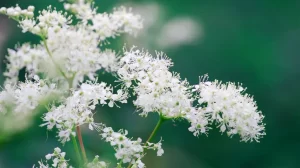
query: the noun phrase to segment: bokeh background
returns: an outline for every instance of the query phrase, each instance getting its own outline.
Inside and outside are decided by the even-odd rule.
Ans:
[[[100,12],[111,11],[113,7],[123,5],[132,7],[135,13],[139,13],[145,18],[145,29],[135,38],[124,36],[116,38],[108,47],[121,51],[125,41],[127,46],[135,45],[141,48],[146,48],[151,52],[163,50],[174,62],[173,70],[180,73],[182,78],[187,78],[191,84],[197,84],[198,77],[207,73],[211,79],[240,82],[248,88],[247,92],[253,95],[260,109],[265,116],[266,130],[267,135],[258,143],[241,143],[238,137],[229,138],[225,135],[221,135],[217,129],[211,130],[207,136],[194,137],[188,130],[188,122],[165,122],[154,140],[158,140],[163,136],[165,153],[162,157],[156,157],[154,152],[149,152],[144,159],[149,168],[293,168],[300,168],[300,113],[299,109],[300,93],[299,85],[300,75],[300,1],[294,0],[281,1],[253,0],[243,1],[237,0],[215,1],[193,0],[142,0],[95,0]],[[55,132],[47,132],[44,127],[37,127],[41,123],[40,114],[29,124],[28,128],[17,132],[1,130],[4,121],[0,121],[0,168],[26,168],[30,167],[59,145],[55,137]],[[145,118],[139,117],[131,103],[121,107],[111,109],[103,107],[98,107],[97,120],[105,123],[115,129],[126,128],[129,132],[129,136],[147,138],[155,125],[158,118],[157,114],[152,114]],[[5,69],[4,59],[8,48],[14,48],[15,44],[29,41],[38,42],[37,38],[30,34],[23,34],[15,22],[0,15],[0,32],[1,84],[4,80],[3,73]],[[114,165],[113,151],[108,144],[102,142],[99,136],[85,129],[83,135],[88,155],[91,159],[96,153],[103,159]],[[14,6],[17,2],[22,8],[33,4],[38,11],[51,5],[61,9],[63,5],[54,0],[0,0],[0,5],[5,7]],[[75,159],[71,143],[67,143],[62,149],[67,152],[67,158]],[[100,73],[99,78],[104,81],[112,83],[115,79],[112,75]],[[12,126],[19,126],[29,121],[20,121],[16,122],[10,121]]]

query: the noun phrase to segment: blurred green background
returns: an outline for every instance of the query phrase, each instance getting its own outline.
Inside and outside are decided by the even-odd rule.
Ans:
[[[145,31],[140,32],[136,38],[132,38],[125,36],[118,37],[112,44],[104,46],[121,51],[125,41],[127,46],[134,44],[141,48],[147,48],[151,52],[162,49],[174,62],[173,70],[180,73],[183,78],[187,78],[191,84],[197,84],[198,76],[208,73],[211,79],[240,82],[248,88],[247,92],[253,95],[260,109],[265,116],[266,130],[267,135],[258,143],[241,143],[238,137],[230,138],[219,133],[218,129],[214,129],[209,132],[208,137],[204,135],[195,138],[188,130],[188,122],[166,122],[156,136],[155,140],[159,140],[162,136],[165,153],[162,157],[156,157],[154,152],[149,152],[144,159],[149,168],[272,168],[300,168],[300,116],[299,105],[300,91],[299,87],[300,75],[300,1],[294,0],[281,1],[253,0],[244,1],[236,0],[217,1],[187,0],[146,0],[142,1],[128,0],[95,0],[100,12],[109,11],[115,6],[132,6],[134,12],[143,14],[145,21]],[[37,126],[42,122],[38,115],[31,127],[21,132],[12,135],[0,134],[0,168],[28,168],[35,164],[55,147],[60,145],[55,138],[56,132],[46,132],[46,128]],[[105,123],[115,129],[126,128],[129,132],[129,136],[146,139],[155,125],[158,117],[155,113],[145,118],[139,117],[131,103],[130,103],[121,107],[111,109],[104,107],[98,108],[97,121]],[[8,48],[14,48],[16,43],[30,41],[39,42],[31,33],[23,34],[15,22],[0,15],[0,58],[3,63]],[[102,142],[99,135],[87,130],[83,134],[88,155],[91,159],[96,153],[103,159],[114,165],[113,151],[108,144]],[[5,7],[14,6],[17,2],[22,8],[33,4],[38,11],[45,8],[51,4],[61,10],[62,5],[55,0],[1,0],[0,5]],[[67,143],[62,149],[67,152],[67,158],[75,159],[71,143]],[[101,80],[112,83],[115,79],[111,74],[98,74]],[[1,83],[3,83],[3,73],[5,65],[1,63]],[[11,122],[16,125],[21,123]]]

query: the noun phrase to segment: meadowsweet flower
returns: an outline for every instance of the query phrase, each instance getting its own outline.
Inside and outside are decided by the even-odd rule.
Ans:
[[[100,156],[96,155],[92,162],[91,162],[87,164],[87,168],[107,168],[108,167],[107,163],[106,163],[103,161],[99,161],[99,157]]]
[[[48,37],[46,41],[53,60],[61,71],[69,78],[76,78],[81,81],[84,75],[94,76],[95,71],[101,69],[100,58],[101,51],[98,47],[98,43],[97,34],[91,31],[89,31],[83,27],[65,27],[58,30],[49,30]],[[52,74],[52,76],[56,76],[61,74]],[[98,62],[98,57],[100,60]]]
[[[8,62],[7,69],[4,74],[7,78],[3,89],[0,93],[0,114],[5,117],[0,117],[1,128],[12,132],[28,125],[27,119],[33,117],[40,107],[45,106],[48,111],[43,114],[41,126],[46,126],[48,130],[56,129],[58,139],[63,145],[76,135],[75,128],[86,124],[90,130],[95,130],[99,132],[102,139],[110,144],[115,149],[115,157],[119,161],[118,167],[128,164],[132,168],[145,168],[142,158],[146,155],[145,151],[150,149],[156,151],[157,156],[163,156],[162,140],[156,143],[150,141],[163,120],[180,118],[185,119],[192,125],[188,129],[196,136],[202,133],[206,134],[212,123],[216,123],[222,133],[226,131],[229,136],[239,134],[243,141],[257,141],[264,133],[263,115],[257,109],[256,104],[251,96],[244,94],[245,89],[239,85],[232,83],[223,84],[217,81],[211,82],[206,81],[206,76],[193,88],[186,80],[182,80],[179,74],[171,71],[173,63],[164,53],[158,52],[153,56],[147,52],[138,50],[134,47],[129,50],[125,50],[122,57],[113,50],[105,48],[102,44],[106,43],[108,38],[113,38],[123,33],[134,35],[143,27],[141,17],[125,7],[114,8],[111,13],[97,13],[97,8],[92,0],[59,0],[64,2],[64,8],[74,15],[70,15],[50,6],[35,16],[33,5],[23,10],[18,5],[8,8],[0,7],[0,14],[4,14],[17,21],[23,32],[30,32],[40,37],[40,43],[35,45],[28,43],[18,46],[14,49],[9,49],[7,58]],[[132,96],[136,98],[133,102],[142,116],[146,116],[151,112],[159,113],[160,119],[158,124],[150,138],[144,143],[141,138],[128,138],[128,132],[122,129],[117,132],[101,123],[96,123],[93,118],[97,106],[102,105],[113,107],[127,102],[130,91]],[[44,161],[39,161],[39,168],[71,168],[65,157],[66,153],[59,148],[55,148],[53,153],[47,154]],[[114,87],[103,82],[97,83],[95,79],[99,70],[115,73],[122,88],[114,91]],[[108,164],[102,161],[96,156],[92,162],[88,162],[84,150],[80,129],[77,129],[84,162],[84,167],[93,168],[107,168]],[[26,69],[26,82],[17,82],[20,69]],[[54,95],[53,103],[49,104],[50,99]],[[9,122],[20,122],[11,126]],[[77,150],[76,138],[73,144]],[[73,23],[72,16],[76,17]],[[44,78],[39,79],[38,74]]]
[[[188,129],[189,131],[193,132],[194,136],[198,136],[200,134],[206,134],[210,127],[209,128],[210,121],[209,114],[201,108],[191,108],[186,114],[186,115],[182,117],[186,119],[189,121],[191,125]]]
[[[45,156],[46,160],[45,162],[41,161],[37,162],[39,163],[39,166],[37,167],[33,166],[33,168],[72,168],[72,166],[69,166],[68,162],[65,158],[66,153],[61,151],[61,149],[57,147],[58,148],[55,148],[53,153],[49,154],[48,154]],[[50,164],[47,162],[51,162]]]
[[[16,85],[12,85],[6,84],[5,88],[0,94],[0,109],[3,109],[4,112],[7,108],[11,110],[16,115],[30,113],[44,100],[51,96],[51,94],[54,94],[58,92],[55,88],[55,84],[48,84],[44,81],[43,80],[39,80],[37,76],[35,81],[26,80],[25,84],[21,82]]]
[[[54,8],[53,10],[51,6],[48,6],[47,10],[45,10],[39,11],[39,15],[36,18],[36,24],[32,30],[32,33],[37,34],[43,37],[47,37],[49,29],[50,30],[58,30],[61,28],[68,27],[68,26],[72,21],[72,20],[70,16],[67,16],[67,13],[63,13],[62,11],[58,11]]]
[[[128,133],[126,130],[121,130],[115,133],[111,127],[106,127],[102,124],[103,129],[101,129],[101,133],[100,134],[105,141],[110,143],[111,147],[112,145],[116,151],[115,156],[117,159],[122,161],[122,163],[128,163],[133,165],[133,167],[144,168],[144,163],[141,162],[142,157],[145,155],[144,150],[146,149],[150,149],[157,150],[157,155],[160,156],[163,154],[163,150],[161,146],[161,142],[156,143],[158,144],[148,142],[147,144],[142,143],[142,139],[138,138],[137,140],[133,140],[126,137]]]
[[[8,55],[6,58],[8,61],[7,67],[7,71],[3,74],[8,78],[6,82],[9,83],[15,83],[19,80],[18,79],[19,72],[21,69],[26,67],[26,72],[28,73],[29,77],[33,77],[35,75],[39,72],[41,72],[39,64],[44,60],[46,59],[47,54],[44,48],[40,45],[33,45],[33,46],[28,43],[24,43],[23,45],[19,46],[17,46],[15,50],[11,49],[8,49]]]
[[[141,16],[133,14],[130,9],[128,10],[124,7],[114,8],[113,13],[110,14],[106,13],[96,13],[96,8],[94,8],[94,4],[90,1],[84,0],[79,0],[72,2],[64,2],[64,8],[69,11],[75,14],[77,18],[81,19],[90,29],[96,32],[99,36],[101,41],[105,41],[106,39],[111,37],[113,38],[117,36],[121,33],[127,33],[132,35],[136,35],[138,30],[143,28]],[[91,24],[87,24],[87,21],[91,21]]]
[[[157,53],[157,57],[153,57],[148,53],[143,51],[135,50],[134,48],[129,51],[125,51],[124,57],[121,58],[120,63],[120,68],[118,71],[118,75],[121,81],[128,87],[132,87],[137,98],[133,103],[142,111],[141,115],[146,116],[150,112],[160,112],[164,117],[169,118],[173,118],[180,117],[186,113],[192,106],[193,99],[189,89],[190,87],[187,81],[182,81],[178,74],[169,72],[169,68],[172,64],[171,60],[166,57],[163,53]]]
[[[60,97],[60,92],[57,90],[55,85],[39,79],[35,77],[36,81],[31,81],[27,80],[25,83],[21,82],[17,84],[12,84],[6,83],[4,88],[0,93],[0,122],[2,125],[0,131],[7,136],[9,136],[26,129],[33,123],[33,117],[37,115],[38,109],[42,108],[42,105],[47,103],[47,102],[51,101],[55,98]],[[19,123],[17,124],[11,124],[13,123]]]
[[[0,92],[0,113],[5,114],[11,111],[12,107],[13,109],[15,104],[15,100],[16,100],[14,96],[15,86],[9,85],[11,84],[6,84],[4,87],[3,91]]]
[[[7,8],[3,7],[0,8],[0,13],[4,14],[16,20],[20,20],[30,18],[32,18],[34,14],[33,15],[34,9],[34,7],[33,6],[29,6],[27,9],[23,9],[23,11],[17,4],[16,7],[11,7]]]
[[[112,108],[116,102],[127,103],[127,94],[121,90],[117,90],[117,94],[114,94],[112,88],[105,83],[100,83],[100,84],[88,82],[82,84],[80,89],[73,92],[71,96],[67,98],[63,104],[57,107],[53,106],[49,112],[44,115],[43,120],[45,123],[40,126],[47,126],[48,131],[54,128],[55,126],[58,130],[58,137],[60,142],[64,143],[70,140],[70,136],[74,136],[76,135],[73,129],[75,126],[79,126],[85,124],[89,124],[89,127],[92,131],[94,128],[98,129],[96,124],[94,122],[93,115],[94,115],[93,111],[98,104],[104,105],[107,104]]]
[[[161,144],[162,141],[163,140],[159,141],[160,142],[156,143],[147,142],[147,149],[152,149],[157,151],[157,156],[162,156],[164,152],[163,148],[162,147],[162,142]]]
[[[65,2],[64,5],[65,10],[71,11],[71,12],[75,14],[77,18],[84,20],[89,20],[93,18],[96,13],[96,9],[92,7],[93,5],[94,4],[90,2],[92,1],[82,0],[79,0],[75,1],[71,2],[73,3]],[[65,0],[61,0],[63,1]]]
[[[102,13],[96,14],[91,20],[92,22],[91,29],[96,31],[96,32],[99,36],[101,41],[103,41],[108,38],[112,37],[113,38],[120,34],[121,33],[126,33],[134,35],[142,28],[142,21],[140,16],[132,14],[130,10],[128,12],[125,7],[121,7],[119,8],[115,8],[113,13],[112,14]]]
[[[196,88],[199,92],[199,98],[198,102],[201,104],[205,104],[205,108],[203,109],[206,113],[210,113],[212,121],[213,120],[219,125],[221,133],[226,131],[229,136],[236,134],[240,135],[242,141],[258,141],[261,136],[265,135],[264,130],[264,125],[261,120],[265,117],[257,109],[256,103],[251,96],[247,94],[243,94],[246,89],[240,85],[236,85],[230,82],[223,84],[217,80],[212,82],[207,81],[203,81],[198,85],[196,85]]]

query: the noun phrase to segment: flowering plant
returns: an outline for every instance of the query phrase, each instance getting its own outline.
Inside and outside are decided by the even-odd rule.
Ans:
[[[198,85],[190,85],[187,80],[182,80],[179,74],[171,71],[172,61],[163,52],[158,52],[153,56],[144,50],[140,50],[135,47],[128,49],[124,48],[122,54],[117,55],[115,51],[109,49],[105,49],[108,38],[114,38],[123,33],[134,35],[143,27],[141,17],[122,7],[114,9],[112,13],[98,13],[94,3],[90,0],[62,0],[66,12],[58,11],[51,6],[35,15],[33,5],[24,10],[19,7],[1,8],[0,12],[17,21],[23,32],[29,32],[40,37],[40,43],[35,45],[27,43],[18,46],[14,49],[9,49],[7,57],[7,71],[3,74],[7,77],[0,95],[0,115],[13,117],[17,121],[19,116],[28,117],[35,115],[40,106],[47,104],[47,112],[43,114],[41,126],[51,130],[56,129],[58,141],[64,144],[72,140],[76,152],[78,165],[72,165],[77,167],[98,168],[105,168],[109,166],[97,156],[91,161],[87,158],[81,133],[80,125],[88,125],[89,130],[95,130],[105,142],[107,142],[113,147],[118,164],[114,167],[142,168],[146,165],[141,161],[149,149],[157,151],[157,156],[163,156],[162,141],[152,143],[152,139],[163,122],[178,119],[187,120],[190,124],[188,130],[196,136],[207,133],[215,124],[222,133],[226,132],[230,137],[237,134],[241,137],[241,141],[258,141],[265,134],[263,120],[264,116],[257,109],[256,103],[250,95],[244,93],[246,89],[242,85],[229,82],[223,83],[217,80],[209,81],[207,75],[201,76]],[[150,136],[147,140],[129,138],[127,130],[116,131],[100,121],[95,121],[94,117],[96,106],[102,105],[122,107],[121,103],[126,103],[130,95],[136,99],[132,102],[141,116],[145,117],[150,113],[158,113],[159,121]],[[59,168],[72,167],[65,158],[66,154],[57,147],[53,153],[46,155],[45,160],[39,161],[37,167],[44,168],[52,167]],[[97,77],[98,70],[103,70],[115,75],[117,79],[114,85],[99,81]],[[26,68],[26,82],[19,82],[19,70]]]

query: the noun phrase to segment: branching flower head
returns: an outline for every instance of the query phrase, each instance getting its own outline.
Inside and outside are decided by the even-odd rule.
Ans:
[[[161,146],[162,146],[161,142],[155,143],[157,144],[148,142],[144,144],[141,138],[136,139],[138,140],[133,140],[126,137],[126,135],[129,133],[125,130],[119,130],[118,132],[114,132],[112,128],[110,127],[105,127],[103,124],[103,128],[101,134],[100,134],[105,141],[110,143],[111,147],[112,145],[116,151],[115,156],[119,161],[120,159],[122,163],[129,163],[133,165],[133,167],[142,168],[146,167],[145,166],[141,161],[142,158],[145,154],[145,149],[148,149],[157,150],[157,156],[161,156],[164,152]]]
[[[71,136],[75,136],[74,128],[81,125],[85,124],[89,124],[89,128],[93,131],[94,127],[97,129],[97,126],[94,122],[94,118],[93,118],[95,107],[99,104],[103,105],[108,104],[108,106],[113,107],[116,102],[127,103],[127,93],[123,92],[122,90],[118,90],[116,94],[114,94],[112,88],[105,83],[96,84],[98,83],[87,82],[82,84],[80,89],[73,92],[71,96],[67,98],[63,104],[57,107],[53,106],[49,112],[44,115],[43,120],[45,123],[41,126],[47,126],[47,129],[50,130],[55,126],[59,131],[58,135],[59,139],[62,143],[69,141]]]
[[[41,161],[37,162],[39,163],[39,167],[32,166],[34,167],[32,168],[72,168],[72,166],[69,166],[68,162],[65,158],[66,153],[61,151],[61,149],[57,147],[58,148],[55,148],[53,153],[49,154],[48,154],[45,156],[46,160],[45,162]],[[49,164],[48,161],[51,162],[49,166]]]
[[[192,103],[193,99],[190,91],[188,82],[184,80],[184,81],[181,80],[178,74],[170,72],[169,69],[173,64],[170,59],[166,57],[163,53],[156,53],[158,56],[154,57],[147,52],[138,50],[133,48],[129,51],[125,51],[125,55],[121,58],[120,63],[120,68],[118,71],[119,79],[124,83],[126,87],[132,87],[138,98],[133,102],[142,111],[141,115],[147,116],[148,112],[160,112],[164,117],[169,118],[173,118],[180,117],[186,113],[192,107]]]
[[[99,132],[102,139],[110,144],[114,149],[118,168],[127,164],[129,168],[145,168],[142,158],[146,155],[146,150],[155,150],[158,157],[163,155],[162,140],[156,143],[150,142],[163,121],[171,119],[186,119],[190,124],[189,130],[196,136],[207,133],[215,123],[222,133],[226,131],[229,136],[237,134],[241,136],[242,141],[257,141],[265,134],[263,120],[264,116],[257,109],[256,103],[250,95],[244,93],[245,89],[241,86],[230,82],[223,84],[217,80],[212,82],[207,81],[206,76],[201,79],[199,84],[193,87],[177,73],[170,70],[174,63],[164,53],[158,52],[153,56],[145,50],[139,50],[135,47],[118,54],[105,46],[109,38],[114,38],[125,32],[135,36],[139,29],[143,28],[141,17],[125,7],[114,8],[111,13],[97,13],[97,8],[92,0],[59,0],[64,2],[64,9],[70,12],[59,11],[50,6],[34,15],[34,7],[30,6],[26,9],[22,9],[18,6],[9,8],[0,8],[0,13],[5,15],[17,21],[23,32],[29,32],[40,37],[40,44],[26,43],[8,51],[7,59],[8,65],[5,73],[6,79],[4,88],[0,93],[0,114],[6,118],[2,128],[6,128],[7,123],[14,119],[15,122],[34,116],[39,107],[46,107],[47,112],[42,115],[43,125],[49,130],[57,129],[57,138],[63,145],[72,139],[77,156],[78,162],[84,161],[76,166],[80,167],[95,168],[107,168],[108,164],[102,161],[96,156],[93,161],[89,162],[86,156],[79,126],[87,124],[90,130],[95,130]],[[134,97],[133,104],[143,117],[152,112],[159,114],[160,120],[147,141],[143,142],[141,138],[128,138],[128,132],[122,129],[118,131],[94,121],[97,106],[104,105],[111,107],[118,106],[127,102],[129,95]],[[53,153],[46,155],[46,161],[39,161],[39,168],[71,168],[65,157],[66,152],[61,152],[60,148],[55,148]],[[98,70],[103,70],[114,73],[121,85],[121,89],[116,90],[114,86],[103,82],[97,82]],[[23,68],[27,73],[25,82],[19,82],[18,76]],[[75,136],[78,136],[81,154],[79,152]],[[52,95],[56,95],[51,102]]]
[[[212,82],[206,81],[201,81],[199,85],[196,85],[196,88],[199,92],[200,98],[199,96],[198,102],[201,104],[205,104],[206,108],[203,108],[203,113],[210,113],[211,119],[219,125],[221,133],[227,131],[227,135],[231,136],[235,134],[239,134],[243,141],[250,141],[254,140],[257,141],[265,134],[264,129],[264,125],[262,121],[264,117],[257,109],[256,103],[250,95],[244,93],[246,89],[240,85],[236,85],[230,82],[223,84],[217,80]]]

